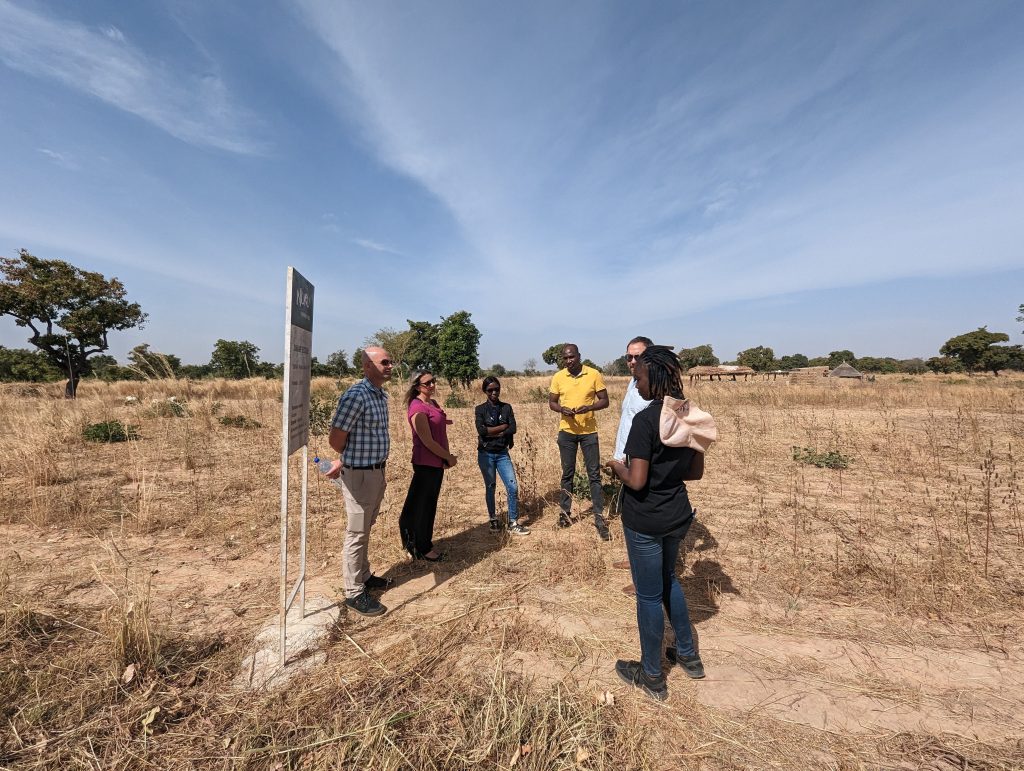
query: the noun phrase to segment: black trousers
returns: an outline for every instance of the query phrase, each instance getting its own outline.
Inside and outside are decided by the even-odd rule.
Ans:
[[[602,515],[604,504],[600,472],[599,442],[597,433],[578,435],[559,430],[557,441],[562,469],[560,509],[567,517],[571,509],[573,482],[575,473],[578,450],[582,452],[590,484],[591,497],[596,524],[599,528],[605,524]]]
[[[412,478],[399,521],[400,532],[403,544],[414,558],[434,550],[432,538],[439,495],[443,478],[443,468],[414,464]]]

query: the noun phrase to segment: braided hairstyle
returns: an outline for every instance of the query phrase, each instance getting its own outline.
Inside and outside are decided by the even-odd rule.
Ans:
[[[655,400],[670,396],[677,398],[683,398],[682,372],[678,358],[668,346],[658,345],[651,345],[646,348],[639,358],[646,365],[651,398]]]

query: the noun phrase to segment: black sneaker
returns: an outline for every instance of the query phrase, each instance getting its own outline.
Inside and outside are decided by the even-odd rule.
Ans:
[[[617,660],[615,667],[616,673],[627,684],[640,688],[645,694],[658,701],[663,701],[667,699],[668,691],[665,677],[663,674],[655,678],[650,677],[643,671],[640,663],[636,661]]]
[[[671,664],[678,664],[690,679],[702,679],[706,676],[702,661],[699,655],[679,657],[674,647],[670,647],[666,649],[666,657]]]
[[[393,579],[370,574],[372,575],[365,581],[364,585],[367,590],[385,590],[391,587],[393,583]]]
[[[559,516],[558,525],[559,528],[568,528],[572,526],[572,522],[568,516],[563,513]]]
[[[502,525],[500,521],[496,519],[490,519],[489,522],[489,531],[492,533],[499,533],[502,529]]]
[[[612,537],[608,528],[606,525],[601,525],[597,527],[597,531],[602,540],[607,542],[612,540]]]
[[[385,613],[387,609],[380,602],[369,595],[365,588],[362,593],[354,598],[348,598],[344,601],[344,605],[348,608],[362,615],[371,617],[381,615]]]

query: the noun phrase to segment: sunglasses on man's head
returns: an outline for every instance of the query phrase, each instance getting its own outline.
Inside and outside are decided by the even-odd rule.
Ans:
[[[430,387],[435,385],[436,379],[433,378],[431,379],[419,382],[418,385]]]
[[[493,386],[495,387],[490,387],[484,390],[488,393],[497,393],[501,390],[499,386]]]

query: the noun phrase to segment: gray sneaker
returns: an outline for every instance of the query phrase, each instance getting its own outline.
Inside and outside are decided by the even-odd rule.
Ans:
[[[530,534],[530,530],[523,525],[517,522],[513,522],[509,524],[507,529],[510,534],[517,535],[526,535]]]
[[[348,598],[344,601],[344,605],[348,608],[362,615],[370,617],[377,616],[384,614],[387,609],[384,605],[374,598],[365,590],[355,598]]]

